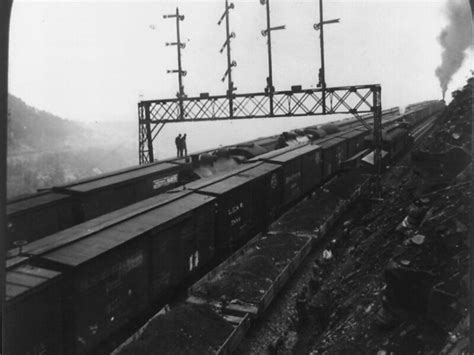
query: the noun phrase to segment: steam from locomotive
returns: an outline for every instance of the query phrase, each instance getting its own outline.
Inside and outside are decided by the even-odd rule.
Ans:
[[[444,100],[447,88],[453,76],[461,66],[466,56],[465,51],[468,47],[472,47],[472,37],[471,33],[472,17],[470,6],[467,0],[450,0],[446,2],[446,12],[448,23],[446,27],[440,33],[438,40],[442,47],[442,61],[440,65],[435,71],[436,75],[439,79]]]

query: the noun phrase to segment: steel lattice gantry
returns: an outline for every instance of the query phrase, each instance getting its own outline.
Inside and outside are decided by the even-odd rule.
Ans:
[[[303,90],[298,87],[290,91],[278,91],[271,94],[267,92],[256,93],[210,96],[206,94],[196,97],[140,101],[138,105],[139,131],[139,164],[154,162],[153,142],[166,123],[192,121],[228,120],[279,117],[290,117],[337,114],[352,114],[358,118],[360,114],[369,113],[374,113],[374,124],[373,129],[375,144],[377,148],[375,154],[375,164],[379,167],[381,144],[381,85],[375,84],[311,89]],[[270,110],[273,106],[273,114]]]

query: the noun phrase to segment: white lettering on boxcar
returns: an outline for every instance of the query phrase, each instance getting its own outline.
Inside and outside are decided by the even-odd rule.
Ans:
[[[319,151],[315,153],[315,162],[318,166],[320,164],[321,160],[321,154]]]
[[[285,177],[285,184],[290,184],[300,179],[301,175],[301,172],[298,172],[291,174]]]
[[[153,181],[153,189],[156,189],[173,184],[178,182],[178,175],[176,174],[154,180]]]
[[[128,273],[132,270],[141,266],[144,261],[144,257],[141,251],[120,262],[113,265],[109,268],[100,273],[95,274],[91,276],[86,279],[81,281],[80,286],[81,289],[86,289],[100,282],[105,282],[105,286],[108,293],[117,286],[116,285],[120,283],[119,279],[124,275]]]
[[[272,173],[270,184],[272,189],[275,189],[278,185],[278,180],[277,175],[275,172],[273,175]]]
[[[337,148],[337,152],[336,154],[338,163],[340,164],[342,160],[342,148],[340,147]]]
[[[242,209],[244,208],[244,204],[243,201],[232,206],[227,210],[228,216],[231,216],[237,213]]]

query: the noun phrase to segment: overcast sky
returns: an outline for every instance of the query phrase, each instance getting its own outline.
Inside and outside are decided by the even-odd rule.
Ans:
[[[173,13],[177,5],[185,17],[180,31],[187,46],[183,52],[183,66],[188,74],[184,79],[185,92],[190,96],[205,92],[224,94],[227,85],[220,80],[226,68],[226,57],[218,52],[225,39],[224,26],[216,26],[224,8],[224,0],[128,1],[50,1],[14,0],[11,19],[9,91],[31,105],[66,118],[85,121],[100,120],[137,120],[137,104],[141,94],[144,99],[174,98],[178,88],[176,75],[165,74],[167,69],[177,69],[176,47],[165,47],[165,41],[176,41],[175,20],[161,18],[163,14]],[[440,63],[441,51],[437,38],[446,21],[443,11],[444,0],[389,1],[373,0],[325,0],[325,19],[341,18],[341,23],[327,26],[325,31],[326,79],[328,86],[382,83],[383,107],[402,106],[423,100],[442,98],[439,83],[434,73]],[[319,16],[317,0],[271,0],[272,25],[286,25],[286,30],[274,32],[272,37],[275,90],[289,89],[291,85],[314,87],[317,82],[317,71],[320,65],[318,33],[312,28]],[[267,74],[266,38],[260,34],[265,27],[265,7],[257,0],[234,0],[235,9],[231,11],[231,29],[237,34],[232,43],[232,57],[238,64],[233,73],[238,93],[263,91]],[[469,52],[469,57],[448,88],[448,93],[464,85],[474,56]]]

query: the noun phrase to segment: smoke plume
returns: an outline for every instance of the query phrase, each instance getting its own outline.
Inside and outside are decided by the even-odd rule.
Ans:
[[[472,14],[468,0],[446,0],[446,12],[448,23],[446,27],[441,32],[438,39],[442,47],[442,60],[441,65],[434,71],[439,79],[444,99],[447,87],[453,76],[461,66],[466,55],[465,50],[472,45]]]

